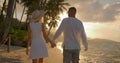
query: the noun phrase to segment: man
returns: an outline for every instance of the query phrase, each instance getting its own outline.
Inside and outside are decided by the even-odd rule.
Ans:
[[[82,22],[75,17],[76,13],[76,8],[74,7],[70,7],[68,11],[68,16],[70,17],[63,19],[63,20],[60,26],[54,36],[52,42],[57,42],[55,41],[63,31],[64,38],[63,45],[63,63],[72,63],[70,62],[75,63],[79,63],[79,59],[80,49],[80,42],[82,39],[82,42],[85,48],[85,51],[89,50],[88,49],[88,45],[86,36]]]

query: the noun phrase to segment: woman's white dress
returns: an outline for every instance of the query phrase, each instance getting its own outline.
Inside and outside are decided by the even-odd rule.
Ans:
[[[30,58],[33,59],[41,58],[48,57],[48,52],[46,46],[45,41],[43,37],[42,28],[42,24],[37,22],[38,23],[31,22],[30,24],[30,28],[32,32],[32,39],[30,53]]]

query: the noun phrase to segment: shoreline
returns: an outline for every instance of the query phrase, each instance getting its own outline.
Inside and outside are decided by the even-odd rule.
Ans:
[[[89,48],[89,50],[87,52],[83,51],[83,47],[82,45],[80,56],[80,63],[120,63],[120,44],[119,42],[109,41],[111,40],[106,40],[100,39],[102,40],[95,39],[97,40],[88,40]],[[11,49],[10,53],[7,53],[6,46],[2,46],[4,47],[0,48],[0,63],[31,63],[31,61],[25,53],[25,49],[24,47],[12,46],[11,45]],[[44,59],[44,63],[62,63],[62,51],[59,49],[55,47],[56,48],[52,48],[51,49],[50,44],[47,44],[48,51],[49,57],[48,57]]]

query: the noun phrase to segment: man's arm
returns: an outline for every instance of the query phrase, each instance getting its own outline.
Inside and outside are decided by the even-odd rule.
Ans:
[[[44,24],[42,24],[42,29],[43,35],[46,41],[46,42],[50,42],[52,48],[56,46],[57,45],[53,43],[47,35],[46,33]]]
[[[64,26],[64,22],[63,20],[56,32],[52,40],[54,43],[56,40],[60,35],[63,31]]]
[[[32,37],[30,27],[30,23],[28,26],[28,38],[26,50],[26,53],[28,56],[29,52],[29,48],[31,40]]]
[[[86,35],[85,30],[83,25],[83,23],[81,29],[82,27],[81,31],[81,34],[82,42],[85,48],[85,50],[86,52],[88,48],[88,44]]]

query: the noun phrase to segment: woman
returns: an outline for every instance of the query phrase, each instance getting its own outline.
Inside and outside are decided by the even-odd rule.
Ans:
[[[44,14],[44,12],[42,10],[38,11],[40,10],[35,10],[32,14],[31,19],[30,17],[30,22],[28,26],[28,41],[26,51],[27,56],[29,53],[29,46],[31,41],[30,55],[31,60],[32,58],[32,63],[43,63],[43,58],[48,57],[48,52],[45,44],[45,40],[48,42],[50,42],[51,43],[51,47],[53,47],[54,46],[48,37],[46,35],[43,31],[44,31],[44,28],[42,27],[44,27],[42,23],[42,18]],[[44,37],[45,39],[44,41]]]

